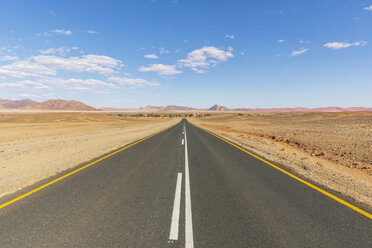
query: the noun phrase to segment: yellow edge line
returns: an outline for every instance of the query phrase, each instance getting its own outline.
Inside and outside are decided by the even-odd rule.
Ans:
[[[63,179],[68,177],[97,163],[111,156],[120,152],[137,144],[150,138],[167,130],[175,126],[172,126],[161,131],[146,137],[135,142],[122,148],[103,157],[93,162],[73,171],[50,182],[47,183],[35,189],[24,194],[9,201],[5,203],[0,205],[0,209],[1,209],[28,196],[49,186]]]
[[[370,219],[372,219],[372,214],[369,213],[349,203],[330,193],[306,181],[290,173],[283,169],[282,169],[275,165],[255,155],[241,147],[217,135],[209,131],[202,128],[199,128],[206,132],[224,141],[233,146],[246,153],[263,162],[269,165],[287,175],[314,189],[329,197],[346,206],[363,215]]]

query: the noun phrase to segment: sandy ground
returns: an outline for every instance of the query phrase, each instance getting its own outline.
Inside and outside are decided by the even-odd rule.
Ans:
[[[176,124],[181,119],[171,118],[143,118],[126,117],[121,114],[85,113],[0,113],[0,197],[14,192],[26,186],[32,185],[36,182],[87,161],[139,139],[157,132]]]
[[[360,112],[358,113],[270,113],[262,114],[256,113],[246,114],[217,114],[201,117],[187,118],[192,124],[207,129],[241,145],[257,154],[277,163],[285,166],[290,170],[304,177],[338,192],[351,199],[361,203],[372,209],[372,112]]]

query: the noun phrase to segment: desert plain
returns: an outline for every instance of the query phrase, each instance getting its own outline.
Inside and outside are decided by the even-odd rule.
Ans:
[[[337,112],[333,113],[307,112],[295,112],[293,113],[221,113],[189,118],[190,123],[213,132],[244,147],[260,156],[283,166],[294,173],[341,194],[372,209],[372,112]]]
[[[192,124],[215,133],[242,146],[248,150],[277,164],[304,178],[333,191],[341,194],[350,200],[360,203],[372,210],[372,112],[321,113],[317,112],[267,113],[209,112],[155,113],[90,112],[16,112],[0,112],[0,197],[17,191],[23,188],[124,146],[132,142],[175,125],[184,117]]]
[[[179,122],[180,118],[158,117],[141,117],[128,115],[120,113],[78,112],[45,112],[39,113],[17,112],[2,112],[0,116],[0,197],[11,193],[49,177],[71,168],[137,140],[170,127]]]

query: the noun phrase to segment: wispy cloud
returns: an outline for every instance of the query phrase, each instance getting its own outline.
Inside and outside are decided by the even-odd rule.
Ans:
[[[0,66],[0,78],[18,78],[35,77],[39,77],[49,75],[56,75],[56,71],[47,67],[34,62],[32,62],[29,60],[23,60],[21,61],[16,62],[6,65]]]
[[[159,50],[160,54],[169,54],[170,52],[170,51],[163,47],[164,48],[160,48]]]
[[[281,43],[285,42],[285,40],[281,39],[280,39],[276,42]]]
[[[371,11],[372,11],[372,5],[370,5],[366,7],[365,6],[364,10]]]
[[[71,78],[67,79],[50,77],[40,79],[36,82],[43,83],[44,85],[48,85],[60,87],[65,89],[80,90],[93,90],[99,88],[119,88],[114,84],[105,82],[105,81],[94,79],[83,79]]]
[[[123,77],[125,78],[119,77],[110,77],[109,79],[110,81],[118,83],[122,85],[126,85],[134,87],[138,87],[153,86],[159,86],[159,83],[155,82],[151,82],[145,79],[139,78],[131,78]]]
[[[230,58],[234,57],[233,53],[232,55],[233,48],[229,47],[227,51],[222,50],[212,46],[206,46],[188,53],[186,59],[179,60],[181,66],[191,68],[191,70],[195,71],[199,73],[205,73],[207,69],[211,66],[215,66],[222,62],[226,62]]]
[[[228,33],[225,37],[229,39],[234,39],[237,38],[233,35],[229,34]]]
[[[33,81],[31,80],[24,80],[15,82],[7,83],[0,83],[0,88],[21,89],[48,89],[50,88],[46,85],[42,83]]]
[[[6,55],[8,56],[4,56],[0,57],[0,61],[17,61],[20,59],[16,56],[12,56]]]
[[[55,98],[55,96],[54,92],[50,92],[46,93],[31,94],[27,93],[20,93],[19,96],[25,98],[23,97],[38,99],[50,99]]]
[[[44,78],[39,78],[31,80],[26,80],[16,81],[9,83],[0,83],[0,88],[26,89],[44,89],[61,88],[69,90],[80,90],[93,91],[97,89],[104,88],[119,88],[114,84],[105,82],[100,80],[94,79],[81,79],[71,78],[67,79],[51,77],[42,77]]]
[[[62,47],[58,48],[50,48],[45,50],[41,50],[40,53],[45,55],[46,54],[55,54],[64,55],[70,52],[72,48],[65,47]]]
[[[88,30],[87,33],[92,34],[98,34],[98,31],[92,30]]]
[[[333,42],[327,43],[323,45],[324,47],[336,50],[343,49],[355,46],[363,46],[367,44],[369,42],[363,41],[358,41],[353,43],[345,42]]]
[[[5,65],[0,66],[0,78],[15,78],[38,77],[56,75],[58,71],[81,72],[86,72],[104,74],[110,74],[116,72],[116,69],[122,65],[121,61],[107,56],[95,55],[89,54],[91,55],[85,55],[81,57],[61,57],[53,55],[44,55],[34,56],[22,61],[18,61]]]
[[[308,41],[300,39],[298,42],[301,44],[308,44],[311,42],[309,41]]]
[[[114,68],[120,66],[122,62],[119,60],[107,56],[88,54],[90,55],[85,55],[81,57],[71,57],[65,58],[52,55],[53,56],[47,56],[43,55],[32,57],[33,60],[38,64],[46,67],[53,70],[61,70],[75,72],[96,72],[102,74],[109,74],[115,72]]]
[[[175,65],[154,64],[153,64],[152,64],[148,67],[141,66],[139,69],[139,71],[144,72],[156,72],[160,75],[174,75],[184,73],[181,71],[177,70]]]
[[[73,32],[69,30],[58,29],[50,31],[52,33],[63,35],[71,35],[72,33]]]
[[[61,35],[65,35],[70,36],[72,33],[72,31],[68,30],[58,29],[54,29],[56,30],[47,31],[49,32],[38,33],[39,36],[44,36],[48,37],[52,35],[53,34]]]
[[[155,54],[148,54],[144,56],[145,58],[152,59],[158,59],[159,57]]]
[[[305,53],[310,50],[306,48],[301,48],[297,50],[293,50],[291,53],[291,56],[297,56]]]

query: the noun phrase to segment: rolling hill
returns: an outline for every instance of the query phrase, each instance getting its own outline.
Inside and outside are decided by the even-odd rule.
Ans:
[[[53,100],[49,100],[42,102],[36,102],[29,99],[17,100],[0,99],[0,109],[11,110],[38,110],[61,111],[92,111],[96,109],[81,102],[77,101],[72,101],[59,99]]]

